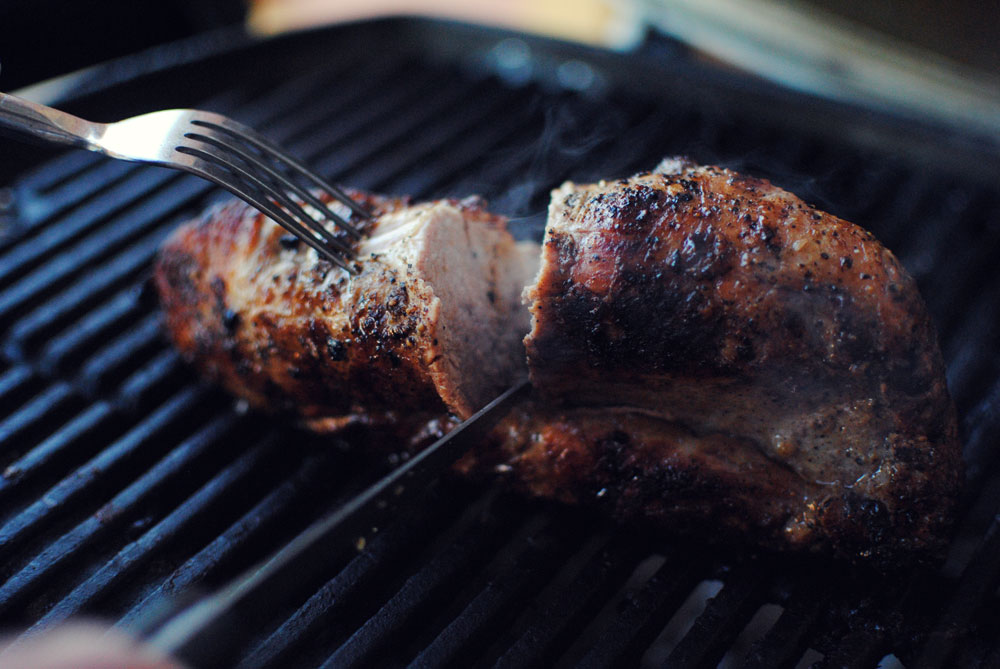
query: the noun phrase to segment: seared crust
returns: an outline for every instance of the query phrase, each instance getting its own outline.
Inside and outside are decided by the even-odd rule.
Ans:
[[[494,442],[465,456],[456,466],[463,475],[498,471],[520,490],[539,497],[600,508],[619,521],[645,523],[675,531],[692,532],[708,537],[747,540],[775,548],[808,548],[807,529],[789,521],[801,505],[801,497],[812,495],[814,488],[786,468],[776,467],[747,439],[720,434],[698,435],[678,424],[630,411],[592,408],[554,408],[536,400],[521,404],[493,433]]]
[[[554,193],[538,281],[526,293],[534,324],[525,342],[537,396],[512,412],[487,441],[456,466],[466,476],[500,472],[527,494],[605,508],[616,518],[749,541],[773,548],[828,551],[884,566],[941,555],[948,538],[962,474],[956,422],[931,321],[912,281],[892,254],[869,234],[763,181],[675,159],[630,179],[587,186],[566,185]],[[165,245],[155,271],[169,330],[181,352],[207,375],[259,408],[292,411],[318,432],[366,425],[371,445],[419,447],[443,433],[483,402],[461,383],[466,378],[508,379],[517,372],[488,355],[480,365],[450,356],[433,332],[441,307],[417,276],[376,258],[362,259],[355,280],[291,242],[282,230],[240,203],[232,203],[180,229]],[[468,219],[502,227],[502,221],[471,201],[452,202]],[[407,202],[353,192],[379,215],[399,212]]]
[[[565,185],[553,194],[539,280],[528,292],[534,326],[526,341],[532,379],[549,402],[570,407],[613,407],[655,418],[710,441],[720,437],[754,446],[773,468],[790,472],[800,479],[794,502],[783,512],[788,544],[817,547],[832,545],[847,556],[884,558],[917,551],[940,552],[947,541],[961,478],[961,460],[954,409],[949,397],[933,326],[913,281],[892,254],[866,230],[815,209],[769,182],[673,159],[654,171],[618,181],[587,186]],[[709,503],[745,503],[743,488],[722,486],[714,492],[726,500]],[[644,426],[645,452],[656,442],[664,459],[675,450]],[[601,446],[589,433],[578,447],[591,454]],[[701,462],[696,476],[712,480],[716,475]],[[747,502],[770,509],[772,501]],[[773,545],[774,535],[758,538]]]
[[[456,352],[443,350],[445,309],[418,268],[385,261],[379,253],[366,254],[354,264],[359,273],[351,278],[249,206],[235,200],[178,229],[163,246],[154,272],[169,332],[181,353],[208,377],[259,409],[294,412],[321,430],[335,430],[353,422],[386,423],[413,411],[469,415],[513,378],[524,359],[516,333],[509,337],[517,351],[483,349],[476,362],[483,375],[467,378],[454,369]],[[514,247],[503,219],[486,212],[479,200],[449,201],[408,208],[408,201],[353,191],[349,194],[376,214],[373,221],[359,223],[366,234],[395,212],[426,211],[438,205],[465,222],[484,225],[496,244]]]

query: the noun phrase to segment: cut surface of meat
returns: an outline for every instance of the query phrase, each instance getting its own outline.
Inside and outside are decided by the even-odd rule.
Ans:
[[[525,283],[535,274],[538,244],[518,244],[508,232],[504,218],[488,213],[477,198],[410,204],[404,200],[350,192],[376,215],[371,220],[359,222],[366,237],[356,245],[355,276],[329,263],[263,215],[241,202],[228,203],[179,228],[164,244],[154,273],[170,333],[179,350],[209,378],[258,408],[293,412],[319,430],[334,430],[354,422],[391,422],[410,412],[450,412],[464,418],[482,406],[524,372],[523,338],[529,319],[519,299]]]
[[[209,377],[259,408],[288,411],[318,432],[332,432],[353,426],[358,445],[420,448],[489,401],[528,368],[536,391],[455,468],[470,477],[501,472],[516,487],[534,496],[603,508],[615,518],[783,549],[822,551],[883,566],[941,556],[949,536],[963,472],[955,417],[932,324],[912,278],[872,235],[766,182],[723,169],[672,158],[647,174],[589,185],[566,184],[554,192],[540,258],[537,244],[515,244],[501,217],[490,214],[476,198],[411,205],[404,200],[352,193],[377,215],[364,225],[354,277],[321,259],[242,203],[226,205],[179,229],[165,245],[155,270],[169,329],[179,349]]]

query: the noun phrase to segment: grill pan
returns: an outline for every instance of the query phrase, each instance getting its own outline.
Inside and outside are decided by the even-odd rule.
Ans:
[[[201,107],[231,115],[286,145],[334,180],[363,188],[424,198],[478,193],[512,218],[518,235],[540,237],[548,191],[563,180],[624,176],[675,153],[764,176],[822,208],[871,229],[913,273],[938,325],[952,392],[958,404],[969,472],[958,531],[945,565],[883,576],[823,559],[708,546],[683,536],[658,536],[601,523],[585,513],[448,480],[435,485],[423,503],[383,529],[363,554],[331,555],[323,578],[274,597],[273,606],[245,613],[235,654],[219,661],[240,666],[553,666],[790,667],[973,666],[1000,665],[1000,631],[995,594],[1000,574],[1000,472],[994,452],[1000,418],[1000,358],[997,354],[1000,269],[992,255],[1000,234],[999,152],[994,142],[883,113],[813,99],[701,63],[671,42],[652,36],[637,53],[617,54],[501,31],[428,20],[392,19],[334,27],[260,42],[232,30],[178,43],[71,77],[46,102],[101,121],[165,107]],[[0,626],[38,630],[77,615],[99,616],[127,627],[149,617],[162,597],[212,590],[276,550],[323,513],[343,503],[394,464],[243,411],[218,390],[200,384],[165,341],[147,278],[155,248],[171,229],[221,195],[195,178],[82,153],[49,154],[4,140],[0,210]]]

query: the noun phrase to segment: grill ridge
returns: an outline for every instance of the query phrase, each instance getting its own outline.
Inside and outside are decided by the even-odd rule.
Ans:
[[[179,478],[185,469],[199,466],[207,455],[206,451],[222,440],[223,434],[233,429],[233,419],[229,416],[222,416],[215,419],[177,447],[145,473],[67,533],[48,546],[18,572],[10,577],[0,588],[0,610],[13,607],[42,585],[41,581],[52,578],[53,573],[75,558],[78,551],[85,550],[106,534],[128,520],[138,507],[153,503],[170,486],[179,486]]]
[[[727,582],[719,593],[709,600],[704,610],[684,637],[673,650],[667,660],[668,664],[679,666],[717,665],[744,625],[764,602],[762,598],[767,581],[773,575],[756,565],[750,569],[738,568],[728,575]]]
[[[677,546],[671,546],[663,553],[664,560],[652,575],[636,589],[628,590],[596,640],[575,665],[585,667],[606,667],[621,663],[635,663],[643,652],[665,626],[697,583],[704,578],[703,565],[685,559],[684,552]]]
[[[539,598],[539,606],[518,625],[507,650],[497,659],[497,665],[502,667],[545,666],[554,662],[559,651],[569,645],[577,629],[596,614],[600,606],[621,586],[632,566],[647,548],[635,537],[618,533],[599,535],[580,551],[589,558],[572,581],[558,584]]]
[[[995,514],[1000,506],[1000,475],[995,455],[1000,399],[996,346],[1000,277],[989,256],[1000,232],[1000,200],[994,188],[946,175],[903,155],[792,130],[778,111],[763,119],[737,103],[717,77],[705,76],[703,88],[720,92],[712,105],[698,105],[683,90],[686,73],[663,78],[663,92],[628,89],[596,98],[543,86],[541,74],[516,87],[499,75],[426,56],[433,40],[397,39],[396,28],[360,26],[268,47],[207,67],[227,89],[175,105],[210,107],[256,126],[331,177],[349,184],[422,196],[483,194],[516,220],[518,231],[537,236],[549,189],[564,179],[610,178],[653,166],[663,155],[684,153],[759,174],[875,231],[914,273],[938,323],[952,390],[963,418],[971,477],[953,555],[940,574],[900,574],[884,584],[822,560],[722,552],[676,537],[637,537],[633,531],[596,525],[583,514],[445,480],[420,507],[383,530],[363,554],[331,556],[328,573],[259,619],[248,616],[239,666],[403,665],[608,666],[665,660],[672,666],[706,666],[718,662],[765,604],[782,609],[734,662],[743,666],[793,666],[808,653],[823,666],[874,666],[887,652],[928,667],[960,660],[985,666],[999,654],[1000,621],[990,612],[1000,575]],[[74,614],[100,614],[127,628],[146,617],[160,597],[217,586],[273,551],[323,511],[348,498],[388,465],[280,425],[237,413],[218,392],[201,386],[160,334],[158,313],[145,285],[154,251],[169,230],[219,195],[195,179],[71,152],[17,179],[14,233],[0,238],[0,446],[4,447],[0,524],[0,621],[38,630]],[[656,640],[706,578],[722,585],[673,648],[655,648]],[[360,58],[356,44],[379,45],[380,59]],[[499,37],[468,38],[487,53]],[[574,132],[586,130],[588,142],[573,142]],[[268,48],[293,57],[271,60]]]
[[[142,450],[165,430],[176,425],[180,419],[195,412],[195,408],[205,400],[205,393],[199,389],[186,389],[166,403],[122,437],[46,492],[41,497],[0,527],[0,555],[10,559],[10,552],[31,534],[42,531],[42,524],[57,512],[69,507],[77,500],[94,494],[90,486],[100,487],[104,479],[115,475],[126,476],[120,472],[134,462],[146,460],[152,455]]]
[[[273,437],[259,442],[240,455],[160,521],[151,527],[137,540],[127,545],[90,578],[78,586],[37,622],[33,628],[44,627],[76,613],[121,580],[128,578],[150,558],[150,554],[159,549],[163,544],[176,539],[179,533],[210,532],[213,525],[208,515],[217,513],[226,495],[236,495],[236,487],[248,485],[248,479],[259,475],[259,469],[268,465],[274,458],[275,443]]]
[[[162,597],[180,595],[184,589],[209,579],[215,571],[225,568],[233,558],[233,554],[244,549],[255,533],[274,525],[286,515],[296,499],[303,491],[317,485],[316,474],[330,458],[326,456],[313,454],[305,457],[297,470],[285,478],[254,505],[203,548],[172,572],[161,582],[140,597],[133,607],[118,620],[118,625],[125,628],[133,627]]]

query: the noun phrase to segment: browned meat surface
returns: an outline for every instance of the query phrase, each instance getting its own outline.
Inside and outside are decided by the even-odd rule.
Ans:
[[[367,236],[359,246],[356,277],[324,260],[268,219],[240,202],[229,203],[178,229],[165,243],[154,270],[168,329],[179,350],[205,374],[257,408],[294,411],[320,430],[336,429],[352,421],[386,422],[413,412],[450,412],[466,417],[506,387],[524,369],[523,335],[528,329],[528,317],[520,303],[520,292],[535,270],[538,255],[517,245],[506,229],[504,219],[486,212],[478,200],[442,201],[411,205],[403,200],[353,193],[378,215],[363,228]]]
[[[761,544],[777,548],[809,546],[813,541],[812,531],[801,522],[803,498],[815,498],[821,487],[803,480],[787,467],[776,466],[749,439],[722,434],[698,434],[679,424],[627,409],[586,407],[558,409],[537,401],[520,406],[496,429],[492,446],[467,455],[457,466],[466,476],[492,471],[508,478],[516,487],[532,495],[601,508],[620,521],[639,521],[677,531],[689,531],[713,538],[752,539]]]
[[[733,536],[773,548],[827,551],[880,563],[940,554],[948,536],[962,472],[956,424],[931,321],[911,279],[890,252],[869,234],[761,180],[674,160],[630,179],[591,185],[566,184],[553,194],[538,280],[524,293],[533,319],[525,343],[537,394],[498,426],[491,440],[458,463],[467,476],[500,473],[529,494],[604,508],[617,518],[716,536]],[[317,259],[312,251],[284,247],[282,231],[237,203],[209,214],[174,234],[157,263],[157,280],[172,335],[183,353],[210,376],[259,407],[292,409],[320,432],[367,424],[369,441],[427,443],[455,424],[446,414],[468,415],[510,380],[525,352],[517,339],[529,329],[527,312],[517,306],[517,294],[535,273],[530,254],[517,250],[498,219],[473,202],[441,202],[411,207],[402,201],[364,196],[380,215],[368,230],[357,279]]]
[[[591,185],[567,184],[553,193],[539,279],[528,291],[534,326],[526,341],[532,378],[548,405],[566,410],[533,417],[530,439],[508,435],[506,445],[529,488],[544,495],[585,499],[602,488],[611,493],[621,516],[650,515],[676,523],[702,521],[743,529],[765,544],[817,548],[831,545],[847,555],[881,557],[918,550],[936,552],[946,542],[961,478],[961,460],[953,406],[948,395],[934,330],[914,283],[890,252],[861,228],[817,210],[767,182],[672,159],[649,174]],[[561,480],[557,490],[538,483],[550,475]],[[608,479],[607,471],[620,471],[617,485]],[[556,468],[555,460],[582,464]]]

